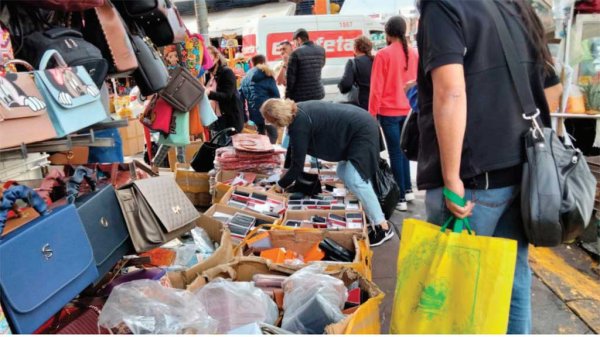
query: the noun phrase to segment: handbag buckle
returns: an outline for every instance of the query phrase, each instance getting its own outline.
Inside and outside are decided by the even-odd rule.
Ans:
[[[107,217],[101,217],[99,222],[102,227],[107,228],[109,227],[109,221],[105,218]]]
[[[45,244],[42,248],[41,252],[45,259],[46,260],[50,260],[53,256],[53,251],[50,246],[50,244]]]
[[[530,129],[532,133],[532,138],[536,139],[540,138],[543,139],[545,138],[542,129],[537,121],[537,117],[538,118],[540,114],[540,110],[536,108],[536,112],[533,116],[529,116],[526,114],[522,114],[522,117],[526,120],[531,121],[532,125]]]

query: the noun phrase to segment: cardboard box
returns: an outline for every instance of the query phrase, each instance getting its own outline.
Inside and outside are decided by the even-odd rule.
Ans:
[[[368,299],[351,314],[341,321],[327,326],[325,332],[328,334],[380,334],[381,330],[379,308],[383,300],[384,296],[383,292],[375,284],[351,269],[345,268],[328,274],[343,281],[346,286],[358,281],[359,288],[367,294]],[[207,270],[191,284],[187,288],[190,292],[195,292],[211,281],[219,277],[236,281],[251,282],[254,275],[259,274],[281,275],[286,276],[293,274],[296,270],[284,266],[271,263],[263,259],[255,257],[239,257],[227,264],[223,265]]]
[[[364,212],[360,211],[344,211],[340,210],[330,211],[312,210],[307,211],[287,211],[286,214],[281,223],[282,225],[286,224],[288,220],[304,221],[308,221],[314,216],[318,216],[322,217],[327,218],[330,213],[345,217],[347,213],[363,213],[363,218],[362,222],[363,224],[362,228],[352,228],[330,229],[326,229],[329,231],[340,231],[361,232],[366,234],[367,227],[366,222],[366,218]],[[314,228],[311,226],[307,226],[303,224],[303,228]]]
[[[219,204],[222,199],[232,188],[231,186],[217,182],[214,189],[213,193],[212,202],[214,204]]]
[[[239,209],[231,207],[221,204],[215,204],[209,208],[203,215],[201,219],[205,216],[212,217],[216,212],[227,214],[232,216],[236,213],[239,213],[251,216],[258,219],[268,222],[270,224],[274,223],[277,219],[263,215],[259,213],[253,212],[246,210]]]
[[[170,272],[167,274],[173,288],[184,289],[198,277],[203,272],[211,268],[230,262],[233,258],[233,250],[230,233],[223,224],[203,214],[196,222],[197,227],[203,228],[207,233],[213,242],[218,242],[219,246],[209,258],[184,271]]]
[[[176,163],[175,166],[176,166],[175,177],[177,183],[184,192],[195,193],[210,193],[210,176],[206,173],[195,172],[190,166],[189,164]]]
[[[123,152],[124,156],[133,156],[144,152],[145,145],[144,128],[138,119],[128,119],[128,126],[124,128],[119,128],[118,130],[122,140],[122,144]]]
[[[283,208],[287,207],[287,198],[279,194],[275,194],[248,187],[233,187],[220,199],[219,203],[223,205],[228,205],[229,201],[231,200],[233,195],[235,191],[240,191],[246,193],[257,193],[262,194],[268,196],[266,197],[275,201],[280,202]],[[253,210],[249,209],[244,209],[253,214],[258,214],[263,215],[263,214]],[[276,220],[279,218],[269,217],[274,220]]]
[[[204,142],[200,141],[195,141],[185,146],[185,163],[189,164]],[[168,160],[170,169],[174,172],[176,169],[177,158],[176,151],[176,147],[172,147],[168,153]]]
[[[214,180],[218,183],[222,183],[227,184],[226,182],[236,178],[241,171],[219,170]],[[253,183],[259,181],[259,180],[268,178],[268,176],[266,175],[260,174],[256,174],[256,177]]]

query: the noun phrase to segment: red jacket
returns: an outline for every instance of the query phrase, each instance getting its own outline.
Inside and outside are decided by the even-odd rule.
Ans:
[[[369,105],[369,112],[374,116],[406,116],[410,109],[410,104],[404,92],[404,87],[407,82],[416,80],[417,75],[418,55],[414,49],[409,48],[408,70],[406,68],[406,59],[401,43],[397,42],[377,52],[372,69]]]

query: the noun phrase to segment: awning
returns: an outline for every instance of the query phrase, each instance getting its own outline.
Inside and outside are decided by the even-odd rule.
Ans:
[[[296,10],[296,4],[291,2],[283,2],[281,3],[270,3],[251,7],[239,8],[212,13],[209,13],[208,22],[209,20],[209,34],[211,38],[218,38],[224,34],[233,34],[242,35],[243,27],[263,17],[277,17],[294,15]],[[197,32],[196,19],[193,17],[184,17],[184,21],[186,25],[191,32]]]

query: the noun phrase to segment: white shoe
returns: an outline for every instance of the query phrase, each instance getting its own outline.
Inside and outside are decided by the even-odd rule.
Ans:
[[[406,201],[407,200],[402,200],[397,204],[396,209],[397,210],[402,212],[406,212],[408,209],[408,205]]]
[[[415,200],[416,198],[414,192],[411,191],[413,190],[410,190],[405,193],[405,198],[407,202],[411,202]]]

